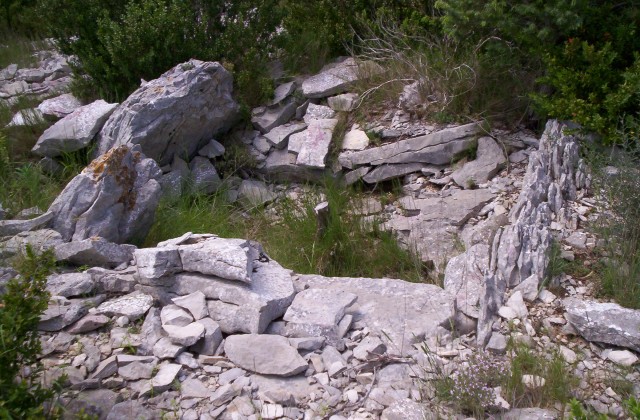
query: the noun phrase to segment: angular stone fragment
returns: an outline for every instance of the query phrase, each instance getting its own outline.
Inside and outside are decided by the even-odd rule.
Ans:
[[[197,321],[208,316],[208,311],[206,303],[205,296],[201,291],[196,291],[196,292],[183,296],[171,299],[176,305],[189,311],[193,317]]]
[[[206,158],[211,159],[222,156],[225,152],[225,148],[222,144],[212,138],[205,146],[198,151],[198,155],[202,156]]]
[[[203,382],[197,379],[188,379],[181,383],[180,392],[183,398],[207,398],[212,392],[207,388]]]
[[[468,219],[475,216],[482,208],[486,204],[496,196],[488,190],[484,189],[476,190],[459,190],[446,197],[437,197],[421,199],[415,199],[411,197],[404,197],[399,200],[402,207],[406,210],[412,212],[419,212],[421,220],[430,220],[445,219],[457,226],[463,225]]]
[[[64,298],[60,297],[49,303],[48,307],[40,317],[38,329],[44,331],[58,331],[73,323],[87,314],[89,308],[86,301],[83,299],[68,300]]]
[[[156,342],[153,346],[152,353],[155,357],[162,359],[166,359],[168,358],[172,359],[178,356],[185,348],[182,346],[172,343],[168,337],[163,337]]]
[[[151,382],[154,393],[161,393],[169,389],[173,383],[176,378],[182,367],[181,365],[177,364],[167,364],[161,366],[158,372],[154,377]]]
[[[219,324],[214,321],[210,318],[204,318],[197,321],[204,326],[205,330],[203,338],[189,349],[195,353],[203,355],[214,355],[223,340],[222,332]]]
[[[176,305],[167,305],[162,308],[160,316],[161,318],[163,327],[168,326],[183,327],[190,324],[194,321],[193,317],[184,309]]]
[[[435,285],[411,283],[400,280],[355,278],[332,278],[313,275],[301,275],[295,280],[296,290],[304,290],[310,288],[319,288],[345,291],[357,295],[357,301],[347,309],[347,314],[353,315],[354,323],[362,327],[366,326],[379,337],[388,337],[395,349],[402,349],[403,353],[410,352],[412,343],[434,334],[437,328],[448,323],[454,315],[453,296]]]
[[[489,245],[479,244],[474,246],[462,254],[449,260],[445,270],[444,289],[456,297],[456,309],[471,317],[476,318],[479,316],[479,302],[483,288],[484,276],[489,267]]]
[[[238,200],[246,209],[253,209],[266,204],[276,199],[277,196],[270,190],[264,182],[257,180],[243,180],[238,190]]]
[[[586,340],[605,343],[632,349],[636,352],[640,351],[640,311],[624,308],[614,303],[604,303],[574,298],[565,298],[562,303],[566,311],[565,317],[578,331]]]
[[[102,315],[88,314],[76,322],[67,329],[68,332],[72,334],[80,334],[96,330],[109,323],[110,319],[106,316]]]
[[[307,123],[292,123],[279,126],[274,128],[264,135],[264,136],[275,148],[280,149],[286,148],[288,140],[291,135],[302,131],[307,128]]]
[[[373,184],[396,178],[412,173],[419,172],[424,168],[424,164],[420,163],[408,163],[406,164],[384,164],[376,167],[365,175],[362,179],[369,184]]]
[[[387,351],[387,347],[378,337],[370,335],[364,338],[353,350],[353,356],[357,359],[362,361],[367,360],[371,357],[381,356]]]
[[[16,235],[22,232],[37,230],[48,225],[54,216],[52,212],[47,212],[33,219],[23,220],[0,220],[0,237],[5,236],[11,236]]]
[[[323,336],[334,339],[338,338],[338,324],[345,314],[345,310],[357,300],[357,295],[340,290],[320,289],[308,289],[297,294],[283,318],[287,323],[286,329],[288,337],[319,337]]]
[[[357,151],[366,149],[369,144],[369,138],[364,130],[355,129],[346,133],[346,134],[342,142],[342,150],[353,150]]]
[[[356,106],[356,102],[358,99],[358,94],[352,93],[347,93],[327,98],[328,105],[335,111],[348,112],[352,111]]]
[[[322,69],[320,73],[305,80],[302,84],[302,91],[305,96],[309,98],[320,98],[329,96],[346,91],[351,84],[358,79],[358,66],[353,58],[347,58],[344,61],[327,65]]]
[[[324,119],[331,119],[335,117],[336,113],[335,111],[328,107],[323,105],[318,105],[311,103],[307,106],[307,110],[304,116],[304,122],[308,124],[313,120]]]
[[[146,314],[146,313],[153,304],[153,297],[139,292],[135,292],[119,298],[105,302],[96,308],[96,314],[104,314],[108,316],[120,316],[124,315],[132,321],[140,318]]]
[[[40,137],[32,150],[35,153],[42,156],[54,157],[81,149],[89,145],[91,141],[100,130],[117,106],[117,104],[110,104],[102,100],[98,100],[88,105],[79,108],[63,118],[45,131]]]
[[[124,379],[130,381],[134,381],[142,379],[151,379],[155,364],[151,363],[133,362],[123,366],[118,367],[118,375]]]
[[[436,418],[435,413],[429,413],[424,405],[409,399],[402,399],[394,402],[383,411],[380,418],[382,420],[425,420],[433,418]]]
[[[239,108],[232,96],[233,76],[218,63],[201,61],[192,59],[173,68],[154,80],[147,82],[128,97],[118,108],[108,120],[100,133],[98,153],[101,154],[115,146],[139,144],[143,153],[161,165],[171,164],[175,154],[189,158],[210,139],[224,132],[234,123]]]
[[[426,135],[400,141],[356,152],[345,152],[339,155],[339,160],[343,167],[351,169],[367,164],[376,165],[396,163],[419,163],[441,165],[449,165],[458,154],[476,146],[475,136],[479,131],[479,126],[475,123],[465,125],[439,131]]]
[[[200,156],[196,156],[191,162],[189,166],[192,176],[193,188],[197,191],[206,194],[210,194],[216,191],[219,187],[221,183],[221,180],[215,168],[211,163],[209,159]]]
[[[93,291],[95,285],[91,275],[86,273],[68,273],[64,274],[58,274],[50,275],[47,279],[47,289],[51,294],[53,296],[63,296],[68,298],[87,294]]]
[[[310,121],[307,130],[303,132],[306,136],[301,146],[296,160],[296,164],[301,166],[320,169],[325,168],[326,157],[328,153],[334,130],[338,122],[336,119],[316,119]]]
[[[286,100],[277,105],[265,107],[261,107],[253,110],[253,115],[251,120],[254,127],[262,133],[267,133],[273,129],[288,122],[296,113],[297,106],[294,100]]]
[[[279,336],[271,335],[245,334],[247,335],[233,335],[226,338],[224,348],[227,356],[232,362],[243,369],[261,374],[281,376],[291,376],[303,372],[307,369],[308,364],[289,343],[287,339]]]
[[[229,280],[235,280],[243,282],[250,283],[253,263],[252,258],[252,249],[246,240],[238,239],[211,238],[194,244],[180,245],[178,249],[182,263],[183,270],[189,272],[196,272],[204,274],[217,276]]]
[[[179,326],[163,325],[163,329],[167,334],[172,343],[182,346],[190,346],[196,343],[199,339],[203,337],[205,332],[205,328],[203,324],[197,322],[193,322],[184,326]]]
[[[57,260],[62,261],[66,261],[79,266],[86,265],[112,268],[131,261],[133,257],[133,252],[136,248],[135,246],[126,244],[116,244],[99,237],[92,237],[79,241],[75,241],[63,244],[55,248],[55,255]]]
[[[140,281],[144,284],[153,284],[153,280],[159,279],[183,271],[182,263],[180,257],[177,247],[173,246],[165,246],[167,247],[146,248],[136,249],[133,253],[135,257],[137,270]]]
[[[125,419],[148,420],[156,419],[158,416],[154,411],[144,407],[140,401],[134,400],[130,400],[119,403],[115,405],[106,418],[106,420],[121,420]]]
[[[161,177],[161,170],[154,161],[146,158],[139,152],[123,147],[113,149],[96,159],[77,176],[70,181],[48,210],[54,214],[53,228],[59,232],[65,240],[79,241],[96,236],[102,237],[109,242],[126,243],[144,238],[152,225],[156,207],[160,198],[161,188],[157,180]]]
[[[67,93],[56,97],[45,100],[39,104],[37,108],[43,115],[46,119],[54,121],[63,118],[82,106],[81,102],[71,94]]]
[[[60,234],[54,230],[48,229],[42,229],[30,232],[23,232],[16,235],[5,241],[0,241],[0,258],[6,258],[25,251],[26,245],[30,245],[34,250],[40,253],[48,249],[56,247],[64,242]]]
[[[152,308],[148,312],[146,317],[142,325],[141,330],[142,343],[138,348],[138,354],[143,355],[147,355],[152,354],[154,345],[162,338],[163,332],[161,324],[160,312],[158,308]]]
[[[274,91],[274,98],[270,105],[277,105],[295,92],[297,85],[298,84],[294,81],[290,82],[287,82],[276,87]]]
[[[463,167],[453,172],[452,177],[455,182],[463,188],[472,188],[489,180],[503,167],[507,160],[503,148],[495,140],[490,137],[481,137],[478,141],[478,146],[476,155],[476,159],[463,165]]]

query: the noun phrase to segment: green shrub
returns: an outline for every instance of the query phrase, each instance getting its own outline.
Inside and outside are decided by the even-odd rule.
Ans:
[[[61,382],[57,382],[51,387],[44,388],[40,380],[41,366],[38,360],[41,347],[37,329],[41,313],[47,308],[49,295],[45,288],[47,275],[52,272],[55,262],[52,251],[47,251],[38,256],[31,248],[27,247],[25,256],[14,265],[20,276],[8,282],[5,295],[0,296],[0,368],[0,418],[14,419],[39,418],[53,415],[45,410],[44,403],[51,399],[57,391]]]

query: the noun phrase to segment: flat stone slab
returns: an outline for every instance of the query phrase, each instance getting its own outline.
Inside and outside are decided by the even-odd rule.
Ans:
[[[603,303],[587,300],[582,300],[575,298],[565,298],[562,303],[566,310],[565,317],[578,331],[586,340],[605,343],[632,349],[636,352],[640,351],[640,311],[624,308],[614,303]]]
[[[67,93],[53,98],[47,99],[40,103],[37,108],[47,120],[57,120],[66,116],[82,106],[81,102],[71,94]]]
[[[300,356],[295,348],[290,345],[288,340],[284,337],[273,335],[245,334],[247,335],[233,335],[226,338],[224,347],[227,357],[236,365],[246,370],[260,374],[282,376],[292,376],[304,372],[308,366],[307,362]]]
[[[342,150],[353,150],[357,151],[366,149],[368,147],[370,140],[366,133],[363,130],[355,129],[346,133],[344,138],[342,142]]]
[[[286,147],[288,140],[291,135],[302,131],[307,128],[307,123],[293,123],[289,124],[285,124],[274,128],[263,136],[270,142],[274,147],[278,149],[282,149]]]
[[[483,291],[484,275],[489,267],[489,253],[490,249],[489,245],[481,244],[476,244],[464,253],[449,260],[445,270],[444,287],[445,290],[456,296],[456,309],[473,318],[478,318],[479,314],[479,303],[480,297]]]
[[[456,156],[465,151],[476,146],[475,138],[481,128],[475,123],[446,129],[426,135],[399,141],[381,146],[356,152],[344,152],[340,154],[339,161],[343,167],[351,169],[368,164],[375,166],[387,163],[421,163],[439,165],[449,165]]]
[[[49,223],[54,217],[53,212],[47,212],[33,219],[23,220],[0,220],[0,237],[5,236],[13,236],[23,232],[37,230],[48,225]]]
[[[254,114],[251,119],[253,126],[262,133],[267,133],[273,129],[288,122],[296,113],[297,106],[295,102],[291,101],[287,102],[284,102],[274,106],[256,108],[253,112]]]
[[[94,290],[95,284],[90,274],[84,273],[67,273],[63,274],[58,274],[50,275],[47,279],[47,284],[46,289],[53,296],[63,296],[68,298],[88,294]]]
[[[340,93],[345,92],[352,83],[358,79],[358,67],[353,58],[349,58],[339,63],[332,63],[323,67],[320,73],[305,80],[302,84],[302,92],[305,97],[312,98],[321,98],[334,95]]]
[[[464,224],[469,218],[473,217],[489,202],[495,198],[495,194],[486,189],[479,189],[477,190],[459,190],[446,197],[435,197],[422,199],[418,199],[408,196],[402,197],[399,201],[402,208],[410,212],[419,212],[420,218],[425,221],[434,220],[448,220],[452,225],[460,226]]]
[[[458,185],[464,188],[473,188],[479,184],[485,183],[490,179],[503,167],[507,160],[503,148],[494,140],[490,137],[481,137],[478,141],[477,155],[476,159],[463,165],[463,167],[453,172],[451,176]]]
[[[420,172],[425,165],[421,163],[408,163],[406,164],[385,164],[377,166],[362,178],[367,184],[373,184],[400,177],[411,173]]]
[[[93,267],[97,266],[111,268],[115,267],[121,264],[130,262],[133,258],[133,252],[137,247],[127,244],[116,244],[99,237],[92,237],[84,240],[66,243],[56,247],[54,251],[57,261],[67,261],[78,266],[89,265]]]
[[[410,283],[402,280],[359,278],[332,278],[315,275],[301,275],[294,281],[297,290],[301,290],[318,288],[323,289],[338,290],[354,294],[358,297],[356,302],[346,310],[346,314],[352,315],[355,324],[362,327],[366,326],[380,337],[388,337],[391,341],[386,345],[391,351],[406,354],[412,351],[412,344],[434,334],[438,326],[446,324],[454,315],[453,297],[438,286],[427,284]]]
[[[250,252],[250,246],[246,240],[240,239],[209,238],[201,242],[191,244],[187,244],[178,246],[183,271],[192,272],[196,272],[204,274],[217,276],[229,280],[235,280],[248,283],[251,282],[251,274],[253,265],[252,256]]]
[[[308,129],[298,135],[305,134],[299,149],[299,152],[296,160],[296,164],[305,167],[321,169],[325,168],[326,158],[329,151],[329,147],[331,143],[333,132],[338,122],[336,119],[316,119],[309,121]]]
[[[287,335],[291,337],[312,337],[331,336],[336,337],[338,334],[338,325],[345,314],[346,309],[354,303],[357,299],[357,295],[340,290],[322,289],[308,289],[297,294],[283,318],[287,323]]]
[[[87,146],[99,131],[116,108],[118,104],[110,104],[102,100],[98,100],[88,105],[78,108],[47,129],[40,137],[32,150],[35,153],[42,156],[54,157],[81,149]]]
[[[152,305],[154,300],[152,296],[137,292],[136,292],[103,303],[95,309],[97,314],[104,314],[110,316],[126,316],[132,321],[144,316]]]

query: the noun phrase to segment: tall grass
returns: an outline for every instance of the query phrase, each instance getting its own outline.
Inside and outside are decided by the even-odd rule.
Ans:
[[[178,236],[187,231],[213,233],[223,237],[240,237],[255,240],[261,243],[268,254],[282,265],[299,273],[310,274],[314,273],[331,276],[366,277],[387,277],[400,278],[412,281],[424,281],[426,277],[419,259],[410,253],[400,248],[392,234],[382,231],[374,224],[365,224],[362,219],[351,211],[351,204],[360,197],[354,191],[343,189],[333,182],[327,182],[323,188],[317,189],[297,200],[284,198],[275,203],[270,211],[259,209],[248,211],[228,202],[224,190],[213,196],[187,195],[172,201],[164,201],[157,210],[155,223],[145,243],[149,247],[162,240]],[[319,235],[314,207],[323,200],[329,201],[330,210],[329,221],[323,235]]]
[[[11,64],[16,64],[20,67],[30,67],[37,64],[37,59],[34,55],[34,51],[39,49],[43,50],[47,48],[46,42],[39,38],[31,38],[10,30],[4,26],[0,26],[0,70]]]

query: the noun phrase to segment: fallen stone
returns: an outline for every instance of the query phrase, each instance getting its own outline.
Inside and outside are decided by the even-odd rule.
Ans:
[[[415,199],[411,197],[404,197],[399,200],[401,207],[410,212],[419,212],[420,219],[423,221],[436,220],[449,220],[453,225],[460,226],[467,222],[468,219],[477,215],[480,210],[489,202],[495,198],[495,195],[488,190],[484,189],[476,190],[459,190],[446,197],[437,197],[421,199]]]
[[[182,265],[184,271],[191,272],[196,272],[209,275],[217,276],[227,280],[235,280],[243,282],[250,283],[253,264],[253,249],[246,240],[240,239],[226,239],[213,237],[193,244],[181,245],[178,248]]]
[[[463,167],[453,172],[451,176],[456,183],[463,188],[471,189],[478,185],[486,182],[498,173],[500,169],[504,166],[507,160],[505,156],[503,148],[495,140],[490,137],[481,137],[478,141],[477,155],[476,159],[463,165]]]
[[[81,415],[88,416],[98,419],[105,419],[116,404],[122,402],[122,396],[116,392],[106,389],[98,389],[94,390],[85,390],[81,392],[66,404],[65,411],[67,416]]]
[[[218,323],[217,323],[210,318],[203,318],[198,321],[198,323],[202,324],[205,329],[203,338],[191,347],[191,350],[201,355],[214,355],[216,351],[222,342],[223,338],[222,335],[222,331]]]
[[[270,104],[271,105],[276,105],[280,103],[290,96],[295,92],[297,85],[295,81],[291,81],[293,82],[288,82],[280,85],[275,88],[274,93],[274,98]]]
[[[71,180],[49,208],[54,215],[53,229],[59,232],[65,240],[81,241],[92,237],[99,236],[110,242],[125,243],[141,239],[145,237],[153,222],[155,211],[160,198],[161,188],[157,180],[161,177],[161,170],[153,160],[145,158],[141,153],[123,146],[113,149],[96,159],[77,176]]]
[[[81,102],[71,94],[67,93],[56,97],[45,100],[39,104],[37,108],[47,120],[55,121],[65,117],[82,106]]]
[[[559,349],[560,353],[564,359],[567,363],[572,364],[576,362],[577,360],[577,356],[575,352],[567,347],[560,344]]]
[[[289,100],[274,106],[264,107],[257,108],[253,110],[251,119],[253,126],[263,134],[267,133],[273,129],[286,123],[295,116],[297,106],[295,101]]]
[[[522,281],[519,285],[514,288],[514,292],[520,292],[525,301],[532,302],[537,298],[539,289],[539,279],[537,275],[533,275]]]
[[[426,408],[421,404],[410,399],[402,399],[394,402],[383,411],[380,418],[382,420],[424,420],[432,418],[433,414],[427,412]],[[434,414],[433,418],[435,418]]]
[[[98,366],[90,378],[97,379],[104,379],[113,375],[117,372],[118,366],[116,356],[111,356],[101,362],[100,362]]]
[[[99,237],[93,237],[79,241],[75,241],[59,245],[55,247],[55,256],[58,261],[67,261],[78,266],[89,265],[111,268],[116,267],[124,263],[129,263],[133,258],[133,252],[136,248],[135,246],[126,244],[116,244]]]
[[[153,411],[143,406],[141,402],[136,400],[129,400],[131,401],[126,401],[116,404],[109,413],[106,420],[121,420],[125,419],[146,420],[152,420],[158,418],[157,414]]]
[[[634,354],[627,350],[612,350],[607,353],[606,358],[619,365],[630,367],[637,363],[638,357]]]
[[[345,93],[337,96],[329,97],[327,100],[329,107],[335,111],[344,112],[349,112],[353,110],[356,106],[356,102],[360,96],[354,93]]]
[[[43,313],[40,318],[38,329],[42,331],[58,331],[72,324],[87,314],[89,307],[89,301],[86,299],[78,299],[68,300],[62,297],[58,297],[50,301],[48,308]]]
[[[306,112],[303,119],[305,123],[309,124],[313,120],[326,119],[330,119],[335,118],[336,112],[329,107],[322,105],[318,105],[310,103],[307,108]]]
[[[238,200],[243,207],[250,209],[260,207],[276,199],[277,196],[272,192],[269,189],[264,182],[256,180],[243,180],[238,190]]]
[[[420,163],[409,163],[405,164],[383,164],[376,167],[361,178],[367,183],[373,184],[396,178],[412,173],[419,172],[424,168],[424,164]]]
[[[197,150],[212,138],[228,130],[235,121],[239,107],[232,97],[233,83],[233,76],[218,63],[201,61],[193,59],[185,63],[179,64],[156,79],[148,82],[134,92],[122,103],[105,124],[99,135],[98,155],[116,146],[139,144],[143,153],[161,166],[171,163],[175,154],[188,158],[195,155]]]
[[[160,314],[160,309],[152,307],[149,310],[141,328],[142,343],[138,348],[138,354],[143,355],[149,355],[153,353],[154,346],[163,336]]]
[[[194,318],[190,315],[188,311],[177,305],[167,305],[162,308],[160,315],[162,322],[163,327],[167,326],[182,327],[186,326],[190,324],[194,321]]]
[[[356,152],[345,152],[339,155],[339,160],[343,167],[353,169],[361,165],[370,164],[375,166],[383,164],[418,163],[440,165],[449,165],[458,154],[476,146],[475,136],[479,130],[479,126],[475,123],[438,131],[430,134],[396,142]]]
[[[582,250],[586,249],[586,245],[587,237],[586,233],[582,232],[574,232],[569,236],[564,241],[571,246],[576,249]]]
[[[198,151],[198,155],[204,157],[208,159],[213,159],[222,156],[225,152],[225,147],[220,143],[214,139],[211,139],[207,144]]]
[[[109,323],[110,319],[104,315],[100,315],[88,314],[69,327],[67,331],[72,334],[80,334],[89,332],[100,328]]]
[[[173,359],[177,357],[185,348],[182,346],[172,343],[168,337],[162,337],[153,345],[152,352],[153,355],[161,359]]]
[[[42,215],[32,219],[24,220],[0,220],[0,237],[5,236],[13,236],[24,232],[36,230],[47,226],[53,218],[54,216],[52,212],[47,212]]]
[[[230,401],[236,397],[241,393],[241,389],[239,389],[232,384],[228,384],[220,387],[216,390],[210,398],[210,400],[214,406],[221,406],[226,403]]]
[[[445,270],[444,285],[444,290],[456,296],[456,309],[462,312],[469,317],[478,318],[479,314],[479,301],[483,290],[484,276],[489,267],[489,246],[484,244],[477,244],[470,248],[464,253],[454,258],[450,259]]]
[[[91,275],[86,273],[67,273],[65,274],[58,274],[50,275],[47,279],[47,284],[46,288],[52,296],[74,297],[87,294],[93,291],[95,285]]]
[[[197,379],[192,378],[184,381],[180,384],[180,393],[183,398],[205,398],[209,397],[212,393],[205,385],[203,382]]]
[[[164,247],[148,248],[137,249],[133,252],[136,263],[138,277],[143,284],[154,284],[154,281],[183,271],[180,255],[176,246],[168,246]]]
[[[507,301],[506,306],[513,310],[517,317],[524,319],[528,316],[529,313],[523,299],[521,291],[515,291]]]
[[[291,346],[286,338],[273,335],[269,335],[247,334],[248,335],[233,335],[226,338],[224,347],[226,355],[233,363],[242,368],[249,371],[267,375],[286,376],[290,376],[298,374],[305,371],[308,365],[295,349]]]
[[[493,332],[489,341],[486,347],[486,350],[495,354],[500,355],[505,354],[507,346],[507,342],[506,337],[502,334],[497,332]]]
[[[124,379],[130,381],[136,381],[142,379],[151,379],[155,365],[156,364],[151,363],[133,362],[126,365],[118,367],[118,375]]]
[[[96,308],[96,313],[111,316],[126,316],[129,320],[134,321],[144,316],[153,304],[153,297],[139,292],[133,292],[133,293],[105,302]]]
[[[326,157],[328,153],[334,130],[339,120],[331,119],[316,119],[310,121],[307,129],[303,132],[298,134],[306,134],[296,160],[296,164],[305,167],[322,169],[325,168]]]
[[[368,135],[363,131],[358,129],[354,129],[346,133],[344,138],[342,142],[342,150],[353,150],[357,151],[366,149],[368,146],[370,141]]]
[[[279,126],[274,128],[263,136],[277,149],[282,149],[287,147],[289,137],[293,134],[300,132],[307,128],[307,123],[292,123]]]
[[[387,346],[377,337],[371,335],[364,338],[353,350],[353,356],[357,359],[363,361],[367,360],[372,357],[381,356],[386,352]]]
[[[198,340],[204,336],[205,328],[203,324],[197,322],[193,322],[185,326],[179,326],[163,325],[163,329],[167,334],[172,343],[187,347],[195,344]]]
[[[358,79],[358,66],[353,58],[347,58],[344,61],[327,65],[322,69],[320,73],[305,80],[302,84],[302,92],[305,97],[310,98],[321,98],[334,95],[346,91],[351,84]]]
[[[208,316],[208,311],[206,303],[205,295],[200,291],[196,291],[196,292],[183,296],[171,299],[176,305],[189,311],[189,312],[193,317],[193,319],[197,321]]]
[[[32,150],[35,153],[42,156],[55,157],[87,147],[91,141],[100,130],[117,106],[117,104],[110,104],[102,100],[98,100],[88,105],[78,108],[47,129],[39,138]]]
[[[178,364],[170,364],[161,365],[158,372],[151,381],[151,385],[154,393],[161,393],[167,391],[172,385],[178,374],[182,368],[182,366]]]
[[[196,156],[190,163],[189,166],[192,177],[192,186],[197,191],[206,194],[211,194],[217,190],[221,184],[221,180],[215,168],[211,163],[209,159],[200,156]]]
[[[6,128],[13,127],[19,127],[36,125],[42,123],[44,118],[43,114],[37,109],[29,108],[18,111],[12,118],[11,121],[7,124]]]

